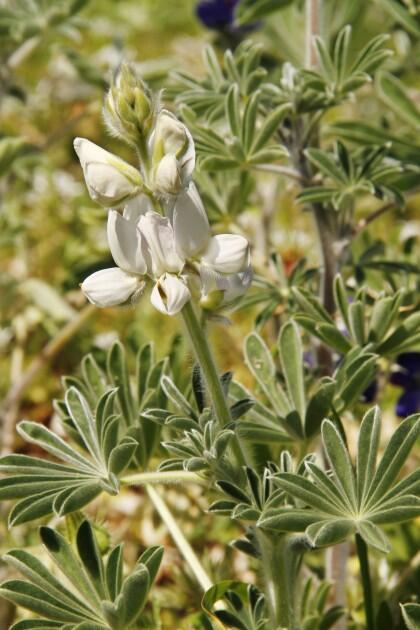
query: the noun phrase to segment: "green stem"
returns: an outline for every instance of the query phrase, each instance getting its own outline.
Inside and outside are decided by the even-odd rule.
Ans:
[[[141,485],[157,483],[175,483],[190,482],[200,484],[206,483],[205,478],[200,476],[193,472],[187,471],[155,471],[151,472],[138,473],[126,476],[121,479],[121,483],[125,485]]]
[[[198,318],[193,304],[190,300],[183,308],[181,312],[188,335],[205,380],[216,418],[222,428],[231,421],[231,417],[229,407],[220,380],[218,372],[208,342],[207,337]],[[232,441],[232,449],[237,459],[238,464],[243,465],[247,462],[243,452],[239,441],[235,435]]]
[[[364,598],[364,604],[367,630],[375,630],[375,617],[374,610],[372,589],[369,566],[368,553],[367,545],[358,533],[355,537],[361,575]]]
[[[192,345],[196,356],[204,377],[213,406],[216,417],[222,427],[231,421],[230,412],[211,351],[206,337],[203,333],[202,328],[191,300],[183,308],[181,312]]]
[[[194,551],[178,525],[169,509],[158,491],[152,485],[146,485],[146,490],[156,510],[165,524],[181,554],[189,566],[197,581],[205,593],[213,584],[209,577],[202,566]]]
[[[270,630],[277,630],[284,627],[290,630],[299,630],[300,626],[296,603],[296,588],[298,584],[298,574],[302,555],[307,548],[307,542],[305,537],[280,535],[272,536],[257,529],[257,535],[261,557],[261,567],[263,574],[270,619]]]

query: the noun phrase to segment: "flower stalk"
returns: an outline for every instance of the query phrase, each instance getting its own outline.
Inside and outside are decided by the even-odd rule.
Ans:
[[[372,588],[370,575],[368,553],[367,545],[358,533],[355,537],[357,551],[358,555],[363,589],[365,614],[366,618],[366,626],[367,630],[376,630]]]
[[[181,313],[189,339],[204,377],[215,415],[221,427],[227,425],[231,420],[231,416],[226,397],[221,384],[217,368],[205,334],[204,333],[193,304],[189,301],[184,306]],[[246,459],[241,448],[239,441],[235,436],[232,442],[232,447],[239,464],[244,466]]]

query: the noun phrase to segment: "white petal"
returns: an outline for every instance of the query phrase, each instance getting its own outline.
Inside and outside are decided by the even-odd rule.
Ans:
[[[86,183],[90,194],[93,199],[106,207],[118,205],[141,192],[142,182],[140,173],[131,165],[86,139],[76,138],[74,142],[75,150],[80,160],[83,170]]]
[[[149,197],[145,196],[147,195],[142,194],[131,199],[124,205],[123,212],[123,217],[128,220],[137,222],[137,221],[140,216],[153,209]]]
[[[83,292],[90,302],[100,307],[114,306],[126,302],[140,287],[142,283],[140,278],[126,273],[117,267],[97,271],[84,280],[81,286]]]
[[[187,187],[191,179],[195,166],[195,147],[193,139],[187,127],[182,123],[170,112],[166,110],[162,110],[159,115],[155,130],[150,139],[150,146],[153,147],[153,160],[154,164],[160,161],[164,154],[171,154],[175,155],[178,161],[178,171],[180,175],[183,187]]]
[[[83,168],[90,162],[99,162],[106,163],[109,156],[112,156],[112,154],[100,147],[94,143],[84,138],[77,137],[74,141],[74,148],[77,155]]]
[[[163,151],[165,154],[170,153],[176,155],[186,147],[187,141],[186,127],[172,114],[166,110],[162,110],[158,117],[156,125],[156,132],[155,141],[163,143]]]
[[[194,141],[188,129],[186,127],[186,132],[188,144],[186,149],[183,155],[179,159],[180,166],[181,170],[181,176],[184,187],[188,186],[192,176],[195,167],[196,157]]]
[[[243,237],[239,235],[229,234],[221,234],[215,236],[210,239],[208,246],[202,258],[202,262],[214,270],[219,272],[228,274],[243,271],[249,263],[250,254],[248,241]]]
[[[176,247],[181,256],[188,258],[194,257],[202,251],[207,246],[210,236],[210,231],[208,219],[200,197],[193,183],[191,183],[188,190],[180,193],[176,201],[173,213],[173,222]]]
[[[156,283],[151,294],[151,302],[156,309],[164,314],[173,315],[177,314],[191,297],[189,289],[181,279],[171,274],[165,273]]]
[[[139,218],[138,228],[145,239],[150,255],[150,260],[149,269],[155,278],[160,277],[165,271],[172,272],[178,272],[182,270],[184,263],[175,250],[175,245],[173,229],[168,218],[161,216],[154,212],[149,212]]]
[[[157,192],[168,195],[177,195],[181,189],[182,183],[177,157],[172,154],[166,154],[160,161],[157,166],[154,177],[154,187]]]
[[[224,305],[228,304],[235,300],[246,292],[252,283],[253,273],[252,267],[250,264],[245,270],[239,273],[229,275],[224,277],[224,297],[223,301]]]
[[[116,264],[125,271],[141,275],[145,274],[147,270],[146,262],[142,251],[141,242],[141,236],[137,228],[137,223],[124,218],[115,210],[111,210],[108,216],[107,235],[111,253]]]

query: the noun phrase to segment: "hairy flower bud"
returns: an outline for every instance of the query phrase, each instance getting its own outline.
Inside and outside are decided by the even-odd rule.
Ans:
[[[162,110],[158,116],[153,137],[152,148],[153,188],[160,194],[167,195],[178,195],[182,188],[186,188],[190,180],[195,163],[195,153],[193,140],[184,124],[166,110]]]
[[[146,85],[138,76],[132,65],[123,63],[109,91],[104,104],[104,117],[108,126],[113,133],[130,144],[137,145],[144,142],[151,132],[154,120],[154,103],[151,94]]]

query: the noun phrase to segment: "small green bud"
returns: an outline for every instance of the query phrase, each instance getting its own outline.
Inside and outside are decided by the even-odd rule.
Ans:
[[[214,290],[205,295],[202,296],[199,303],[202,309],[207,310],[215,310],[219,308],[223,302],[224,296],[224,290]]]
[[[134,68],[129,64],[123,64],[109,91],[104,104],[104,119],[113,133],[130,144],[135,146],[147,139],[153,127],[155,114],[155,106],[152,95],[146,85],[137,74]]]

